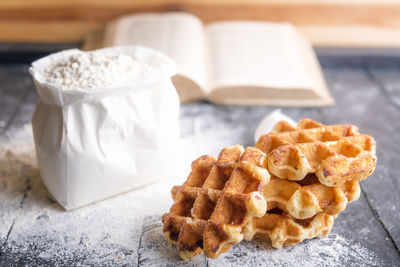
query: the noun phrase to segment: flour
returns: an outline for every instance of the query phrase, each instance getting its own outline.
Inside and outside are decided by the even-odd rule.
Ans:
[[[64,57],[54,62],[46,68],[42,74],[46,78],[46,82],[60,85],[64,90],[79,89],[85,89],[104,88],[128,85],[138,76],[150,72],[152,68],[148,65],[138,61],[133,56],[113,51],[101,51],[85,52],[76,50],[70,53],[66,53]]]
[[[164,189],[173,185],[158,184],[128,193],[88,206],[69,212],[61,208],[53,199],[41,181],[35,155],[30,125],[25,125],[24,130],[10,133],[17,138],[9,139],[0,138],[0,205],[1,209],[0,222],[0,251],[4,252],[5,259],[36,265],[69,265],[73,262],[79,262],[85,265],[129,264],[134,266],[137,261],[137,249],[143,226],[143,217],[151,215],[160,214],[171,205],[169,191]],[[159,196],[163,201],[164,205],[156,205],[160,199],[155,199],[154,195]]]
[[[232,252],[221,259],[216,261],[210,260],[210,266],[216,266],[226,264],[229,262],[236,266],[256,266],[258,262],[257,258],[265,258],[264,262],[268,262],[268,266],[359,266],[381,266],[385,262],[372,252],[360,245],[353,244],[340,235],[330,234],[329,236],[321,239],[306,240],[301,243],[291,247],[286,247],[279,250],[273,249],[268,241],[262,240],[256,240],[252,242],[243,242],[242,247],[234,247]],[[247,256],[240,257],[243,253]]]
[[[255,240],[251,242],[243,242],[232,247],[230,251],[221,255],[219,259],[213,260],[199,256],[184,262],[179,259],[176,246],[169,244],[165,239],[162,232],[161,215],[168,210],[172,202],[169,190],[173,185],[182,183],[184,178],[161,182],[132,191],[107,200],[72,211],[66,212],[53,200],[40,179],[35,156],[30,125],[26,125],[23,130],[12,133],[13,139],[0,139],[0,203],[2,212],[0,218],[0,237],[4,243],[0,244],[0,248],[6,260],[31,265],[74,265],[97,266],[101,265],[154,266],[233,266],[358,266],[381,266],[387,264],[383,258],[360,244],[335,233],[335,228],[327,238],[307,240],[292,247],[286,247],[280,250],[273,249],[267,240]]]
[[[26,124],[23,128],[17,131],[12,134],[13,138],[11,139],[0,138],[0,177],[9,176],[14,176],[19,177],[23,175],[24,170],[32,168],[33,169],[38,169],[37,164],[36,157],[34,151],[34,146],[32,138],[32,130],[30,124]]]
[[[75,49],[52,54],[33,62],[30,71],[40,98],[32,118],[33,131],[42,180],[55,199],[67,210],[76,208],[170,177],[176,177],[179,166],[179,98],[171,79],[176,72],[176,66],[173,61],[160,52],[140,46],[123,46],[107,48],[90,52],[83,52]],[[157,169],[153,166],[157,161]]]

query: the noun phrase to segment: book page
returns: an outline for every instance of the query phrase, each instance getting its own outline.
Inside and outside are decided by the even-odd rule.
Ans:
[[[282,23],[248,22],[222,22],[210,24],[206,29],[207,47],[207,58],[209,62],[208,82],[207,87],[212,89],[224,87],[245,87],[249,88],[260,87],[270,88],[275,90],[274,95],[279,94],[276,90],[310,90],[313,86],[313,81],[305,61],[304,61],[300,47],[297,40],[296,32],[290,24]]]
[[[113,27],[107,30],[106,37],[108,41],[107,45],[140,45],[150,47],[161,51],[175,61],[177,65],[177,74],[173,79],[174,83],[178,90],[181,100],[185,101],[195,99],[205,94],[199,89],[204,87],[206,79],[205,76],[204,29],[201,21],[194,16],[184,13],[173,12],[171,13],[152,13],[133,15],[118,19]]]

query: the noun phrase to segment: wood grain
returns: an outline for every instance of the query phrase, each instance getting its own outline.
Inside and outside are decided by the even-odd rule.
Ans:
[[[297,120],[309,117],[328,124],[337,123],[351,123],[359,126],[361,132],[373,135],[377,141],[378,166],[373,175],[361,183],[363,191],[359,200],[349,204],[345,211],[337,218],[331,234],[322,240],[316,239],[279,251],[270,249],[268,243],[259,241],[245,242],[233,247],[229,253],[217,260],[207,260],[202,255],[187,262],[180,261],[175,247],[169,244],[162,235],[162,225],[160,215],[168,209],[170,204],[169,186],[165,187],[165,198],[161,202],[152,194],[148,194],[144,201],[137,190],[75,211],[65,212],[52,200],[45,187],[37,177],[0,177],[0,212],[2,216],[0,228],[0,266],[26,265],[53,266],[74,266],[78,265],[99,266],[107,265],[146,266],[157,266],[161,264],[175,266],[239,266],[269,264],[283,265],[289,257],[299,251],[304,255],[320,256],[325,265],[329,263],[336,266],[366,266],[371,257],[383,260],[378,266],[399,266],[400,260],[398,248],[400,244],[399,205],[400,197],[398,193],[400,189],[398,162],[400,151],[396,146],[400,141],[399,131],[400,97],[398,89],[400,85],[400,60],[393,58],[368,58],[360,57],[349,60],[350,56],[320,56],[325,76],[338,105],[328,108],[284,108],[283,113]],[[253,145],[253,133],[257,124],[274,107],[240,107],[218,106],[204,102],[182,105],[180,118],[182,139],[195,143],[208,153],[214,154],[226,145],[238,143]],[[7,129],[0,127],[0,137],[10,137],[28,121],[38,98],[27,70],[27,65],[1,65],[0,71],[0,120],[7,123]],[[342,258],[333,258],[317,250],[307,250],[307,244],[324,244],[334,246],[343,239],[347,240],[343,245]],[[158,211],[144,215],[136,212],[138,203],[146,203],[143,210],[156,206]],[[362,249],[357,257],[353,258],[360,246],[374,254],[366,254]],[[284,252],[285,257],[277,259],[268,257]],[[317,265],[310,257],[304,266]],[[128,242],[121,238],[121,234],[128,236]],[[338,235],[343,238],[334,239]]]
[[[192,13],[207,23],[224,20],[253,20],[279,22],[286,21],[302,27],[304,33],[316,44],[324,46],[374,46],[399,47],[400,23],[400,1],[359,0],[355,1],[335,0],[322,1],[312,0],[282,0],[252,0],[248,1],[230,0],[211,1],[191,0],[140,0],[136,1],[122,0],[89,0],[85,1],[71,0],[41,0],[37,1],[23,0],[2,0],[0,4],[0,41],[68,42],[77,42],[82,41],[85,35],[104,26],[106,22],[124,15],[144,12],[182,11]],[[355,30],[360,30],[361,40],[357,34]]]
[[[88,33],[95,31],[102,27],[103,23],[93,22],[87,22],[83,23],[78,21],[60,21],[50,22],[30,20],[28,21],[20,21],[12,20],[14,21],[0,22],[0,41],[23,42],[78,42],[84,39]]]
[[[287,21],[297,24],[331,24],[335,25],[358,24],[366,24],[388,26],[400,26],[400,2],[364,1],[348,2],[338,1],[282,1],[207,1],[189,0],[183,1],[176,0],[124,1],[119,0],[97,1],[42,1],[33,6],[31,1],[23,0],[12,3],[6,2],[0,2],[0,20],[29,20],[33,19],[47,21],[56,20],[108,21],[123,15],[141,12],[180,11],[188,12],[197,16],[207,23],[212,21],[243,19],[275,21]]]

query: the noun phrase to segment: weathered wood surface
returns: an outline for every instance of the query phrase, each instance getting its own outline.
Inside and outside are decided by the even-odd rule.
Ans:
[[[71,212],[65,212],[52,199],[34,170],[18,180],[12,177],[0,176],[0,265],[114,265],[118,264],[131,266],[166,265],[251,265],[268,262],[272,265],[289,265],[295,263],[306,265],[366,265],[399,266],[400,226],[399,220],[400,198],[400,164],[400,60],[387,58],[361,58],[321,56],[325,76],[337,103],[333,108],[287,108],[282,111],[297,120],[307,116],[325,123],[351,123],[359,126],[360,131],[373,135],[377,141],[378,164],[375,173],[362,183],[362,193],[359,200],[349,204],[347,209],[337,218],[332,232],[328,238],[308,241],[293,248],[275,251],[265,241],[245,242],[237,246],[217,260],[206,260],[202,255],[183,264],[176,255],[176,249],[162,238],[160,215],[167,210],[171,203],[169,192],[170,183],[182,183],[184,177],[124,194],[115,198]],[[198,153],[216,154],[223,146],[238,143],[252,146],[255,127],[264,115],[272,111],[272,107],[226,107],[203,103],[195,103],[182,106],[181,115],[182,138],[189,144],[197,144]],[[11,138],[15,131],[29,121],[38,97],[27,71],[28,65],[0,65],[0,135]],[[152,194],[156,188],[164,188],[160,197],[163,201],[157,201]],[[330,252],[329,247],[340,243],[342,251]],[[305,261],[305,255],[312,261]],[[137,203],[146,203],[139,207]]]

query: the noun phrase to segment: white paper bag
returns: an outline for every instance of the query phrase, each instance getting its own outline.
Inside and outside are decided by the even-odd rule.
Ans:
[[[79,207],[177,174],[179,158],[179,99],[170,77],[175,74],[175,64],[160,52],[137,46],[108,48],[103,50],[113,50],[132,55],[138,60],[154,68],[152,72],[134,80],[131,85],[122,87],[73,90],[62,90],[60,86],[47,83],[42,75],[44,69],[52,61],[76,51],[69,50],[51,55],[34,62],[30,69],[40,98],[32,119],[32,124],[35,144],[41,176],[45,185],[58,202],[67,210]]]

